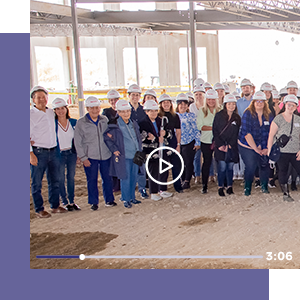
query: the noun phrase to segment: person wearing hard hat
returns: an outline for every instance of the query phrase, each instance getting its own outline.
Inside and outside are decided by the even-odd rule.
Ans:
[[[144,110],[142,105],[139,103],[141,96],[142,91],[140,87],[136,84],[133,84],[128,87],[129,103],[131,107],[131,120],[132,120],[136,121],[138,125],[146,116],[146,114]],[[142,199],[146,199],[149,198],[149,197],[146,190],[146,173],[145,169],[140,173],[138,177],[138,189],[141,195]],[[145,168],[143,164],[142,168]]]
[[[272,93],[272,97],[274,105],[275,116],[279,114],[280,110],[279,104],[280,100],[280,96],[277,90],[273,90]]]
[[[202,86],[205,82],[202,78],[199,78],[195,79],[193,83],[193,87],[198,86]]]
[[[240,87],[241,85],[242,92],[243,98],[242,96],[239,100],[238,98],[237,104],[238,114],[242,117],[244,112],[248,107],[250,104],[252,100],[252,91],[253,85],[250,81],[249,79],[243,79],[241,82]]]
[[[158,103],[157,100],[157,95],[154,89],[148,89],[145,93],[142,101],[142,105],[144,105],[146,101],[150,100],[154,100],[157,104]]]
[[[142,147],[138,123],[131,119],[131,106],[127,100],[119,100],[116,105],[118,116],[116,124],[109,124],[107,129],[104,133],[104,139],[105,143],[112,153],[113,154],[112,163],[109,170],[109,174],[119,178],[121,182],[121,197],[125,208],[131,208],[133,204],[138,204],[142,202],[135,199],[135,189],[137,181],[139,169],[142,173],[144,169],[139,168],[139,165],[135,163],[135,159],[137,151],[142,151]]]
[[[237,100],[241,98],[239,93],[236,91],[232,91],[234,92],[230,93],[236,97],[236,101]]]
[[[111,104],[111,107],[103,109],[102,115],[106,116],[108,118],[109,122],[114,122],[117,113],[116,108],[116,104],[118,100],[119,100],[121,96],[120,96],[119,92],[113,89],[114,90],[110,90],[107,94],[107,96],[110,106]]]
[[[110,167],[111,159],[111,153],[110,151],[104,142],[103,134],[108,126],[108,119],[106,116],[100,115],[100,101],[95,96],[89,96],[85,101],[85,106],[87,110],[87,114],[86,114],[78,120],[75,128],[74,137],[75,146],[78,156],[83,164],[87,179],[88,198],[88,202],[91,206],[91,210],[96,211],[98,208],[99,201],[98,180],[98,173],[100,170],[102,181],[103,195],[105,202],[105,206],[112,207],[117,205],[114,200],[112,180],[107,171]]]
[[[259,173],[261,189],[263,193],[268,193],[269,166],[267,156],[268,151],[267,144],[270,127],[273,117],[269,109],[266,97],[264,93],[259,91],[253,95],[253,99],[249,107],[245,111],[242,117],[241,126],[238,142],[239,146],[239,152],[245,164],[245,172],[244,176],[245,180],[244,189],[244,195],[249,196],[251,193],[252,183],[257,166],[259,169]]]
[[[181,152],[184,162],[185,167],[182,176],[183,183],[182,188],[185,189],[190,189],[190,182],[194,170],[193,166],[194,156],[197,150],[200,149],[200,133],[197,128],[196,119],[196,115],[188,111],[188,98],[186,94],[182,93],[177,95],[176,101],[177,105],[176,111],[180,119],[181,125]]]
[[[174,149],[180,153],[181,131],[181,125],[179,117],[174,110],[171,97],[166,94],[162,94],[159,98],[159,115],[162,119],[163,124],[163,128],[166,132],[166,137],[164,140],[164,145],[170,147]],[[173,178],[177,178],[180,173],[181,169],[181,162],[178,156],[171,150],[166,152],[167,154],[166,160],[167,160],[173,165],[172,172]],[[179,178],[173,185],[177,193],[183,193],[181,179]],[[160,188],[161,190],[160,195],[162,196],[170,194],[167,191],[167,185],[163,185]],[[168,176],[168,171],[162,173],[160,177],[162,182],[167,182]]]
[[[213,89],[213,87],[209,82],[205,82],[203,85],[205,91],[206,93],[209,89]]]
[[[225,196],[224,189],[225,180],[226,178],[227,189],[226,191],[228,195],[234,194],[232,189],[233,177],[233,165],[239,162],[239,154],[237,141],[240,128],[241,124],[241,117],[238,115],[236,105],[237,100],[234,95],[229,94],[224,97],[224,102],[223,109],[217,113],[214,119],[213,126],[213,133],[215,144],[215,158],[218,164],[218,183],[219,187],[218,192],[219,196],[223,197]]]
[[[194,98],[194,94],[191,92],[187,92],[186,94],[188,97],[188,106],[189,106],[194,103],[195,99]]]
[[[75,183],[75,179],[76,163],[81,163],[77,155],[74,143],[74,132],[77,120],[70,117],[68,105],[64,99],[60,98],[55,98],[52,103],[52,107],[54,111],[55,115],[55,120],[57,139],[59,149],[60,167],[60,195],[65,209],[69,211],[80,210],[80,208],[74,201]],[[67,192],[66,194],[65,182],[66,174],[67,176]],[[67,174],[64,173],[67,169]]]
[[[290,202],[295,200],[290,196],[289,192],[288,183],[289,171],[288,169],[290,163],[296,171],[300,177],[300,152],[299,148],[300,142],[300,117],[296,114],[298,103],[297,97],[293,94],[290,94],[285,97],[283,102],[284,106],[283,110],[275,117],[271,125],[268,141],[268,155],[270,155],[271,149],[274,141],[279,140],[283,141],[282,137],[284,134],[287,138],[285,142],[284,141],[285,145],[281,145],[280,150],[280,156],[277,162],[279,171],[278,177],[279,181],[283,194],[283,200]]]
[[[201,143],[201,150],[203,155],[202,176],[202,192],[203,194],[207,193],[208,185],[208,181],[210,169],[212,161],[213,149],[213,138],[212,127],[214,118],[216,113],[220,111],[221,107],[218,104],[218,92],[214,90],[208,90],[205,95],[206,99],[203,107],[199,109],[199,112],[197,116],[197,128],[201,131],[201,135],[200,139]]]
[[[218,94],[218,104],[221,105],[223,104],[223,102],[225,95],[225,90],[224,86],[220,83],[216,83],[213,87],[215,91],[216,90]]]
[[[225,92],[225,96],[226,95],[230,94],[230,89],[228,85],[227,84],[223,84]]]
[[[140,124],[140,129],[143,151],[148,155],[153,151],[163,145],[165,134],[166,136],[166,131],[161,129],[162,118],[158,117],[158,113],[159,107],[155,100],[148,100],[144,105],[144,109],[147,115],[147,116]],[[170,197],[174,194],[170,193],[159,195],[160,187],[155,181],[151,180],[153,178],[158,181],[160,181],[159,174],[159,153],[157,150],[150,158],[148,164],[148,170],[152,177],[149,176],[149,188],[150,196],[151,200],[158,201],[163,199],[162,196],[166,197],[166,196]]]
[[[49,196],[48,200],[51,208],[51,213],[63,213],[68,211],[59,205],[59,162],[57,142],[56,138],[54,114],[53,110],[47,107],[48,97],[48,92],[43,86],[34,86],[30,92],[30,96],[35,106],[30,111],[30,153],[31,185],[31,191],[36,214],[37,217],[42,218],[46,218],[51,217],[51,214],[44,210],[42,192],[41,194],[42,180],[45,172],[47,169],[48,174],[47,178],[48,182]]]
[[[267,101],[268,101],[269,108],[272,114],[273,114],[273,119],[276,116],[272,94],[272,89],[273,91],[272,85],[267,82],[266,82],[262,84],[260,90],[265,93]]]
[[[297,96],[298,90],[298,86],[296,82],[294,81],[289,81],[286,87],[287,94],[289,95],[293,95]],[[284,105],[282,101],[279,106],[280,108],[281,109],[282,109]],[[297,111],[300,113],[300,106],[298,105]]]

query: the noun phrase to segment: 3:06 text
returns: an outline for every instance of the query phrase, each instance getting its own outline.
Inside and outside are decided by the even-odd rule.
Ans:
[[[292,260],[292,252],[288,252],[286,253],[282,252],[274,253],[270,252],[266,252],[267,256],[266,260],[284,260],[284,259],[288,260]]]

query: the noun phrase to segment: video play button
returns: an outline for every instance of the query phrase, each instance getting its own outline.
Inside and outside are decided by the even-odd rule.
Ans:
[[[145,166],[147,174],[151,180],[160,185],[167,185],[172,184],[181,178],[182,174],[184,170],[184,162],[182,157],[179,152],[172,148],[170,147],[164,146],[153,150],[148,156],[146,160]],[[152,156],[157,152],[162,153],[163,151],[164,150],[169,150],[173,152],[180,158],[181,166],[181,170],[179,174],[176,178],[171,181],[167,182],[161,182],[154,178],[150,172],[149,171],[149,161]],[[161,157],[159,157],[159,174],[161,174],[173,168],[174,167],[172,164],[165,160]]]

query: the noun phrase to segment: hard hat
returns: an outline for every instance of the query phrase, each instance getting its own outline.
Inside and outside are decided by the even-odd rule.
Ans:
[[[139,93],[141,94],[142,92],[140,87],[136,84],[133,84],[128,87],[128,91],[126,92],[131,93]]]
[[[253,100],[267,100],[266,97],[265,93],[261,91],[257,91],[253,96]]]
[[[198,79],[194,80],[194,84],[193,82],[194,87],[199,85],[203,85],[204,84],[204,80],[201,78],[196,78]]]
[[[52,108],[55,109],[61,107],[68,106],[68,105],[64,99],[60,98],[55,98],[52,102]]]
[[[286,87],[286,89],[293,88],[299,89],[298,88],[298,86],[296,82],[294,81],[289,81]]]
[[[188,104],[189,100],[188,97],[185,93],[181,93],[177,95],[176,100],[177,103],[182,102],[187,102]]]
[[[260,90],[263,91],[272,91],[272,85],[267,82],[266,82],[262,84]]]
[[[149,95],[153,96],[153,97],[157,98],[157,95],[154,89],[149,89],[145,92],[144,96]]]
[[[146,101],[143,107],[144,110],[159,110],[159,107],[155,100],[149,100],[147,101]]]
[[[230,93],[236,97],[241,98],[239,93],[236,91],[232,91],[234,92]]]
[[[217,99],[218,97],[218,93],[213,89],[211,89],[207,91],[205,95],[207,99]]]
[[[100,103],[99,99],[94,96],[89,96],[85,101],[85,106],[88,107],[93,107],[100,106],[101,102]]]
[[[127,110],[131,110],[131,107],[128,101],[123,99],[119,100],[118,100],[116,104],[116,110],[119,111]]]
[[[172,101],[171,97],[167,94],[162,94],[159,98],[158,103],[160,103],[167,100],[172,102]]]
[[[241,87],[249,85],[250,86],[252,86],[252,84],[250,80],[245,78],[245,79],[242,80],[240,85]]]
[[[220,89],[225,90],[224,86],[220,83],[216,83],[215,85],[214,83],[213,89],[215,90]]]
[[[274,99],[279,99],[279,94],[277,90],[273,90],[272,93],[273,100]]]
[[[230,90],[229,86],[225,84],[226,85],[223,85],[225,90],[225,94],[226,93],[230,94]]]
[[[211,88],[212,90],[213,87],[209,82],[205,82],[203,85],[204,88]]]
[[[48,92],[44,87],[40,86],[35,86],[31,89],[30,93],[30,97],[33,98],[33,93],[39,91],[43,91],[47,96],[48,94]]]
[[[277,91],[276,87],[273,85],[272,86],[272,90],[276,90]]]
[[[288,94],[287,89],[286,88],[282,88],[279,92],[280,96],[283,96]]]
[[[205,89],[203,85],[199,86],[201,85],[196,85],[198,86],[194,86],[194,90],[193,91],[194,93],[198,92],[202,92],[205,93]]]
[[[235,102],[235,103],[237,102],[236,97],[232,94],[228,94],[226,95],[225,95],[224,99],[223,104],[226,103],[231,102]]]
[[[107,98],[110,99],[116,99],[121,97],[118,91],[117,91],[113,89],[114,90],[110,90],[107,94]]]
[[[190,98],[194,99],[194,96],[192,92],[187,92],[186,95]]]
[[[298,99],[300,96],[300,89],[298,89],[297,94]]]
[[[283,103],[289,102],[293,102],[298,105],[298,99],[295,95],[291,94],[290,94],[286,96],[285,97],[283,101]]]

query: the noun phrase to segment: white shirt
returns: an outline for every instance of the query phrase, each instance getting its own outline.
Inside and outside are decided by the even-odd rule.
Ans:
[[[195,114],[197,118],[197,116],[199,111],[196,105],[196,103],[192,103],[189,107],[189,111]]]
[[[45,112],[39,110],[34,106],[30,111],[30,140],[35,142],[34,145],[36,147],[48,148],[49,149],[57,146],[56,136],[55,129],[55,121],[53,109],[47,108]],[[33,150],[30,144],[30,152]]]
[[[68,120],[66,128],[62,128],[64,127],[58,122],[58,130],[57,134],[59,143],[59,146],[61,151],[71,149],[72,147],[72,141],[74,137],[74,131],[69,121],[70,120]]]

